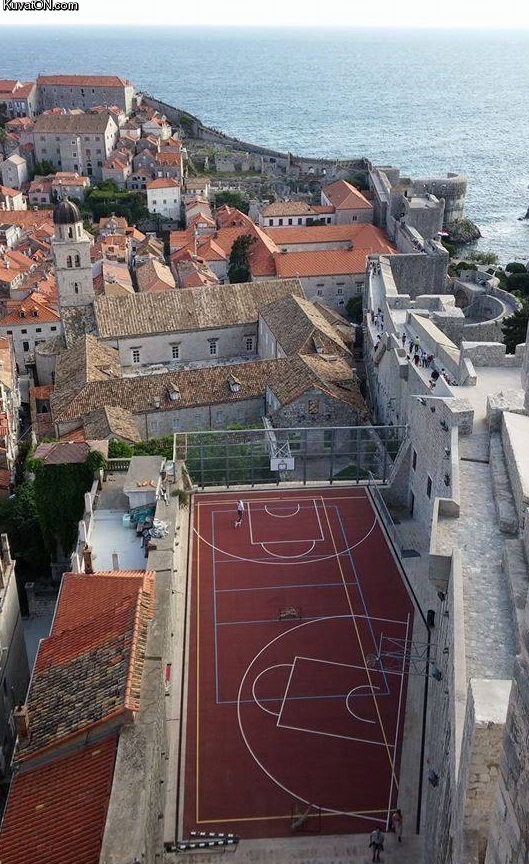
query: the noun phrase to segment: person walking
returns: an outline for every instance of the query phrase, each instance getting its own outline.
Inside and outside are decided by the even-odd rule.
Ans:
[[[235,523],[235,528],[240,528],[242,523],[243,516],[245,507],[244,508],[244,503],[241,498],[237,504],[237,511]]]
[[[383,851],[384,845],[384,838],[381,830],[377,827],[371,832],[370,836],[370,840],[369,847],[373,849],[372,860],[374,862],[380,862],[380,852]]]
[[[402,842],[402,835],[403,819],[402,814],[400,809],[396,809],[393,813],[391,817],[391,824],[392,828],[397,838],[398,842]]]

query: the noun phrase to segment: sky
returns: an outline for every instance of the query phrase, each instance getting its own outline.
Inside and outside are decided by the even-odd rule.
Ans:
[[[487,0],[438,0],[432,3],[427,0],[379,0],[375,3],[364,3],[353,0],[332,0],[326,3],[316,0],[266,0],[260,3],[255,0],[203,0],[193,3],[170,0],[77,0],[80,9],[74,11],[13,11],[17,3],[25,3],[59,2],[59,0],[0,0],[0,48],[1,44],[1,26],[6,25],[28,26],[41,25],[58,26],[101,25],[238,26],[269,26],[351,27],[428,28],[529,29],[529,0],[503,0],[502,4]]]

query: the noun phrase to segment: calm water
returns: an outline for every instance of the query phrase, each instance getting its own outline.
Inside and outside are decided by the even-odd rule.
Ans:
[[[40,72],[116,73],[128,77],[141,89],[197,114],[203,121],[239,138],[295,153],[333,157],[367,157],[377,164],[394,164],[411,177],[458,171],[468,176],[467,216],[479,224],[484,236],[478,248],[497,252],[501,262],[529,259],[529,221],[518,221],[529,205],[529,109],[529,32],[384,31],[380,30],[215,29],[201,28],[43,29],[3,27],[1,33],[0,77],[34,78]]]

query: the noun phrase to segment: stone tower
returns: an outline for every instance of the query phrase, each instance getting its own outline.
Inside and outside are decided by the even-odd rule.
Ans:
[[[81,215],[78,206],[66,199],[56,205],[53,214],[53,218],[55,234],[52,240],[52,248],[54,260],[60,305],[61,310],[66,307],[81,307],[90,305],[94,299],[93,279],[90,252],[91,241],[84,229]]]

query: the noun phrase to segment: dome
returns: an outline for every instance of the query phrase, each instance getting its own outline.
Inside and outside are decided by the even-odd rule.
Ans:
[[[78,206],[68,199],[64,199],[55,206],[53,213],[53,223],[57,225],[64,225],[82,222],[82,218]]]

